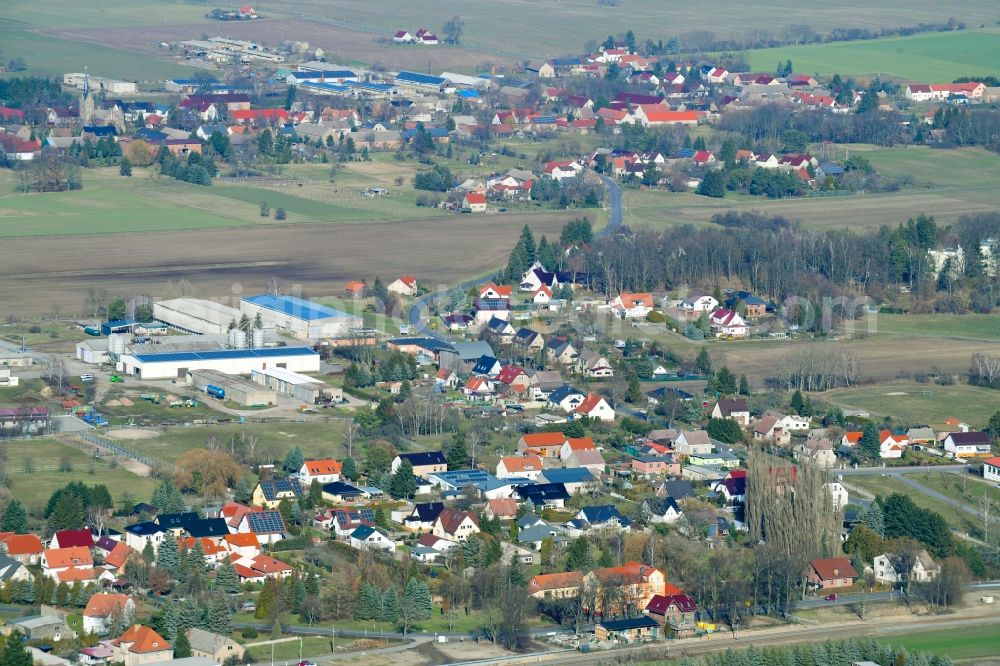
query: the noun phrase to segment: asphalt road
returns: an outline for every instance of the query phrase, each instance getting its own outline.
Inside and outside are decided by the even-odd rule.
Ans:
[[[451,294],[464,292],[480,282],[480,278],[473,278],[456,285],[445,291],[431,292],[417,299],[410,307],[407,313],[407,320],[411,328],[411,334],[424,336],[443,342],[448,340],[447,336],[431,329],[427,323],[430,304],[435,300],[449,298]],[[622,208],[622,193],[618,184],[614,180],[601,175],[601,179],[608,191],[609,219],[607,226],[598,233],[598,237],[604,236],[619,228],[622,224],[623,217]]]
[[[945,505],[950,506],[979,520],[983,520],[983,514],[972,506],[964,502],[959,501],[935,490],[907,476],[899,476],[898,479],[905,484]],[[991,522],[998,522],[1000,519],[995,514],[991,518]]]

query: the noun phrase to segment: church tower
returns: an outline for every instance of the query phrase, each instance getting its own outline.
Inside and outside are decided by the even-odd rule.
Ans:
[[[95,114],[95,109],[93,97],[90,90],[89,79],[89,73],[85,67],[85,75],[83,89],[80,106],[79,116],[83,125],[92,125]]]

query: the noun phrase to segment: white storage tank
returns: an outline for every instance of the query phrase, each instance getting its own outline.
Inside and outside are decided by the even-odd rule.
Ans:
[[[254,328],[252,332],[252,348],[259,349],[264,347],[264,331],[258,328]]]
[[[236,349],[242,349],[247,347],[247,336],[246,332],[240,329],[231,329],[228,334],[228,342],[230,347]]]
[[[124,353],[126,345],[126,337],[119,334],[112,334],[108,336],[109,353],[120,355]]]

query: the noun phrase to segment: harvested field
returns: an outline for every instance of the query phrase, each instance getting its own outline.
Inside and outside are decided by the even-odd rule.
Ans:
[[[262,291],[269,276],[278,275],[286,285],[300,287],[304,295],[320,296],[340,293],[346,280],[411,273],[427,285],[448,285],[466,277],[490,271],[505,262],[521,227],[526,223],[539,235],[558,236],[563,224],[579,214],[571,211],[537,215],[454,216],[398,223],[371,224],[309,225],[87,236],[7,239],[0,247],[0,280],[5,285],[0,317],[48,314],[57,309],[63,316],[86,312],[89,289],[103,289],[113,295],[149,294],[154,297],[172,297],[184,292],[199,297],[234,297]]]
[[[206,25],[202,23],[183,23],[135,28],[76,28],[42,29],[38,33],[66,40],[102,44],[115,44],[117,49],[143,54],[165,56],[171,53],[158,46],[162,42],[173,42],[188,39],[199,39],[206,33],[222,34],[230,38],[251,40],[265,45],[274,46],[291,39],[308,42],[311,48],[321,47],[325,52],[327,59],[333,62],[379,65],[389,69],[442,70],[471,72],[477,69],[488,69],[492,66],[507,67],[516,64],[513,59],[459,47],[441,45],[433,47],[389,45],[377,43],[376,35],[326,25],[319,20],[288,18]]]

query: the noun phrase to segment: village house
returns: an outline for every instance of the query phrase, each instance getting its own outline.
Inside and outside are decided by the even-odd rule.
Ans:
[[[404,460],[409,461],[413,468],[414,475],[418,477],[425,478],[431,473],[447,471],[448,467],[446,458],[441,451],[428,451],[426,452],[404,453],[399,454],[393,459],[390,470],[394,475]]]
[[[543,469],[543,463],[541,458],[537,455],[525,455],[521,456],[505,456],[501,458],[496,467],[496,477],[499,479],[506,479],[510,478],[521,479],[537,480]]]
[[[915,583],[926,583],[934,580],[940,572],[941,568],[931,557],[926,549],[920,549],[914,553],[905,555],[893,553],[884,553],[874,558],[872,569],[876,582],[892,585]]]
[[[541,433],[526,433],[519,439],[517,447],[517,453],[521,455],[536,455],[543,459],[550,458],[559,458],[562,448],[567,439],[561,432],[543,432]]]
[[[848,558],[844,557],[829,558],[812,560],[807,567],[805,575],[808,583],[814,588],[820,590],[834,589],[851,586],[858,575]]]
[[[681,301],[680,306],[680,310],[699,313],[704,312],[712,312],[718,308],[719,302],[712,295],[701,292],[694,291]]]
[[[576,350],[566,337],[560,336],[553,336],[545,343],[545,350],[548,357],[551,361],[560,365],[569,365],[573,363],[577,354]]]
[[[130,597],[124,594],[108,593],[96,593],[89,600],[82,614],[82,626],[84,632],[100,635],[106,634],[108,629],[108,621],[116,614],[127,624],[131,622],[135,612],[135,603]]]
[[[263,508],[276,509],[282,500],[294,501],[301,497],[302,491],[298,482],[292,479],[268,479],[260,481],[254,489],[252,497],[252,504]]]
[[[943,441],[944,450],[956,458],[964,458],[990,455],[991,451],[990,437],[986,432],[971,431],[967,432],[952,432]]]
[[[829,469],[835,466],[837,461],[837,457],[834,451],[832,442],[824,437],[818,439],[810,438],[797,447],[795,453],[797,459],[810,462],[823,469]]]
[[[604,530],[615,531],[628,530],[632,524],[632,520],[622,515],[614,505],[584,506],[566,525],[568,535],[572,537]]]
[[[605,422],[614,422],[616,415],[615,410],[601,395],[594,393],[590,393],[586,397],[574,410],[576,415],[599,420]]]
[[[112,641],[113,654],[112,661],[120,663],[124,666],[140,666],[148,664],[173,660],[173,648],[166,640],[150,627],[137,624],[127,629],[120,637]]]
[[[40,562],[43,574],[55,580],[66,580],[60,575],[71,570],[80,571],[87,571],[92,570],[94,562],[89,548],[80,546],[65,548],[47,549],[42,552]]]
[[[612,300],[611,305],[612,312],[618,317],[622,319],[639,319],[644,318],[654,309],[653,296],[649,293],[636,293],[622,292],[616,298]]]
[[[31,566],[39,563],[44,548],[39,538],[33,534],[9,534],[0,538],[0,551],[4,552],[7,556],[17,561],[24,566]]]
[[[476,514],[470,511],[461,511],[450,508],[444,508],[438,515],[433,525],[431,533],[437,537],[461,542],[466,540],[472,535],[480,532],[479,522]]]
[[[407,296],[411,297],[417,295],[418,286],[416,278],[410,275],[402,275],[387,286],[387,291],[403,296]]]
[[[879,434],[879,452],[880,458],[887,459],[896,459],[901,458],[908,442],[907,435],[897,435],[888,430],[882,430]]]
[[[724,398],[717,401],[711,412],[711,418],[730,419],[736,421],[740,426],[745,427],[750,426],[750,412],[745,399],[739,398]]]
[[[723,497],[727,504],[742,504],[745,500],[746,496],[747,478],[747,471],[740,469],[733,469],[728,472],[723,479],[715,484],[712,488],[714,492],[718,493]]]
[[[353,530],[349,536],[349,543],[353,549],[363,551],[378,551],[390,553],[395,550],[396,544],[383,533],[371,526],[367,525],[361,525]]]
[[[477,192],[468,192],[464,197],[462,203],[462,210],[471,213],[485,213],[487,209],[487,200],[484,194]]]
[[[578,355],[575,362],[576,371],[587,377],[592,378],[606,379],[613,377],[614,373],[613,367],[604,356],[597,352],[587,350],[583,350]]]
[[[697,603],[689,596],[678,590],[677,594],[656,595],[650,600],[645,609],[648,616],[656,620],[666,629],[670,629],[675,638],[683,638],[693,636],[696,628]]]
[[[674,524],[683,514],[683,512],[673,497],[653,498],[644,498],[640,511],[642,515],[647,516],[650,523],[657,524]]]
[[[677,453],[686,456],[711,453],[713,449],[713,444],[706,431],[702,430],[695,431],[683,431],[678,434],[674,442],[674,448]]]
[[[340,480],[342,466],[341,463],[332,459],[324,459],[322,460],[306,460],[297,473],[297,477],[301,484],[308,487],[314,481],[323,484],[329,483]]]
[[[584,577],[582,572],[570,572],[534,575],[529,581],[527,589],[529,595],[536,599],[559,599],[574,598],[579,596]]]
[[[986,480],[997,482],[1000,482],[1000,456],[990,458],[984,461],[983,471],[983,475]]]
[[[512,521],[517,519],[518,507],[517,500],[513,498],[488,499],[483,512],[488,519],[497,519],[503,521]]]
[[[583,450],[575,451],[566,459],[565,464],[571,468],[579,468],[588,470],[594,475],[599,476],[604,473],[606,467],[606,463],[602,454],[598,449],[584,449]]]
[[[741,338],[749,335],[749,328],[745,320],[739,314],[732,310],[722,308],[714,310],[709,318],[709,322],[710,328],[714,336],[718,338]]]
[[[199,657],[221,663],[231,660],[242,660],[246,650],[241,644],[226,636],[210,632],[200,628],[194,627],[187,630],[187,635],[193,657]]]
[[[635,613],[646,607],[652,598],[657,594],[664,595],[668,589],[664,573],[660,570],[631,560],[622,566],[596,569],[584,576],[584,585],[595,585],[599,589],[603,587],[617,587],[620,593],[612,595],[597,594],[595,608],[590,610],[603,616]],[[603,608],[603,600],[606,596],[613,607]]]

